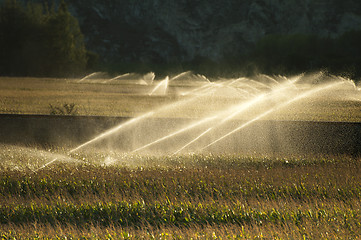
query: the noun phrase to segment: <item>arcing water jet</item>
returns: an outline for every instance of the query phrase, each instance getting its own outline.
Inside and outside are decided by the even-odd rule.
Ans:
[[[204,136],[210,132],[215,128],[220,126],[224,124],[228,121],[234,118],[238,115],[254,106],[259,103],[268,99],[285,89],[290,85],[294,85],[295,81],[289,81],[291,82],[287,82],[281,86],[279,86],[273,90],[273,91],[266,94],[262,94],[257,96],[249,101],[236,106],[229,109],[220,115],[223,116],[219,118],[223,119],[218,123],[216,125],[212,126],[202,133],[196,137],[191,141],[176,151],[174,154],[178,154],[179,153],[187,147],[194,143],[198,140],[203,136]]]
[[[166,95],[168,87],[169,77],[167,76],[164,80],[160,81],[155,87],[149,94],[149,96],[156,95]]]
[[[254,79],[242,78],[232,79],[209,83],[203,82],[202,85],[188,84],[184,95],[176,101],[142,115],[119,125],[74,148],[67,153],[70,154],[91,145],[95,145],[101,141],[118,135],[123,139],[116,144],[133,141],[131,146],[123,148],[125,152],[136,153],[157,152],[163,154],[179,154],[187,151],[198,152],[212,152],[215,147],[209,148],[223,141],[223,144],[232,144],[226,138],[246,128],[258,121],[267,118],[280,110],[286,109],[294,103],[309,99],[316,101],[326,93],[330,96],[335,95],[336,90],[344,84],[352,83],[346,79],[335,77],[326,78],[324,74],[314,74],[313,76],[301,75],[290,78],[280,77],[276,78],[264,77],[269,83],[258,82]],[[171,88],[170,79],[166,78],[157,85],[150,94],[154,94],[158,91],[165,95],[169,94],[164,89]],[[172,78],[180,81],[181,78],[190,74],[184,73]],[[206,115],[199,114],[199,110],[209,109]],[[308,82],[324,82],[328,83],[308,85]],[[44,165],[44,167],[58,160],[54,159]],[[185,114],[189,110],[193,110],[193,115]],[[238,95],[230,94],[238,90]],[[177,87],[181,86],[180,82],[176,82]],[[360,94],[356,89],[354,94]],[[176,118],[172,115],[175,111]],[[216,108],[213,106],[221,106]]]
[[[121,129],[132,125],[139,121],[146,119],[146,118],[151,116],[155,113],[154,112],[150,112],[133,119],[132,119],[113,128],[101,134],[89,141],[69,151],[68,154],[70,154],[86,146],[94,143],[110,136],[120,131]]]
[[[204,150],[231,135],[239,131],[248,126],[254,122],[263,118],[270,114],[295,102],[312,95],[322,91],[324,91],[328,89],[333,88],[342,84],[344,83],[342,82],[338,82],[327,86],[322,86],[315,89],[308,90],[308,91],[287,101],[282,103],[279,105],[272,108],[267,111],[260,114],[254,118],[250,120],[233,130],[227,133],[221,137],[214,141],[210,143],[206,146],[201,149]]]
[[[191,145],[196,149],[201,150],[205,150],[216,143],[235,133],[257,121],[262,119],[283,108],[285,108],[293,103],[335,88],[346,82],[344,79],[334,78],[329,78],[337,83],[330,83],[326,85],[304,88],[304,82],[301,88],[297,87],[298,81],[305,81],[304,75],[300,75],[293,78],[286,78],[278,77],[283,82],[277,82],[274,78],[262,76],[265,79],[270,82],[271,86],[264,83],[257,82],[252,79],[242,78],[206,84],[186,92],[193,97],[175,102],[155,111],[151,116],[145,116],[142,123],[135,121],[129,128],[137,128],[149,122],[150,126],[145,128],[139,133],[139,144],[129,151],[133,153],[141,151],[155,146],[164,152],[172,152],[171,148],[176,148],[173,152],[175,154],[181,153]],[[195,106],[196,101],[200,100],[206,104],[201,108],[207,108],[207,101],[208,97],[211,102],[224,101],[229,102],[224,107],[212,112],[196,121],[190,121],[189,124],[181,126],[176,123],[171,126],[167,126],[168,130],[163,133],[159,133],[152,138],[153,133],[159,126],[154,125],[156,116],[166,117],[170,111],[182,111],[181,109]],[[70,151],[72,152],[76,151],[81,148],[98,141],[98,139],[103,139],[120,131],[120,128],[115,128]],[[233,88],[243,93],[239,97],[226,95],[218,99],[217,89],[226,89]],[[237,121],[236,118],[242,118],[242,124],[234,129],[228,130],[224,128],[230,120]],[[164,83],[170,80],[167,78],[158,84],[153,92],[160,88]],[[312,81],[323,81],[325,75],[320,75],[320,80],[312,78]],[[166,144],[170,140],[176,143],[169,146]],[[184,73],[174,78],[176,79],[180,78],[187,74]],[[201,138],[203,142],[199,142]]]

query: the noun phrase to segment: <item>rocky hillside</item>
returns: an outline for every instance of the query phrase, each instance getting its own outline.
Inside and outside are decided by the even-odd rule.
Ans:
[[[361,29],[361,1],[357,0],[225,0],[115,0],[68,0],[67,2],[71,11],[78,19],[86,39],[87,48],[99,54],[104,60],[119,61],[132,61],[136,60],[158,62],[187,61],[198,57],[216,60],[246,53],[254,44],[258,40],[267,34],[288,33],[297,33],[314,34],[329,37],[335,37],[347,31]]]

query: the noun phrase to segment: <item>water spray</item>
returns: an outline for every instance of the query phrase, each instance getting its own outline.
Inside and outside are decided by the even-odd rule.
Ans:
[[[209,128],[182,147],[172,154],[177,154],[179,153],[187,147],[196,142],[203,136],[204,136],[210,132],[217,127],[221,126],[222,125],[228,121],[232,119],[243,112],[247,110],[258,103],[265,101],[273,96],[278,93],[285,89],[290,85],[294,85],[295,81],[299,80],[295,78],[295,80],[288,82],[285,84],[281,85],[275,89],[273,91],[266,94],[261,94],[254,98],[250,101],[245,103],[246,104],[243,103],[226,111],[221,114],[221,115],[226,117],[221,119],[223,120],[217,124],[216,125]]]
[[[299,75],[292,78],[277,78],[282,82],[277,82],[276,79],[269,77],[265,78],[271,83],[267,84],[246,78],[233,79],[221,82],[207,82],[185,93],[188,97],[166,105],[120,124],[104,132],[90,140],[69,151],[68,155],[88,146],[96,143],[122,131],[122,129],[139,126],[138,124],[144,120],[161,116],[177,109],[181,109],[188,106],[191,107],[196,103],[207,104],[208,98],[218,93],[218,89],[226,91],[221,91],[226,102],[232,101],[232,106],[226,105],[226,109],[219,110],[205,117],[191,123],[182,126],[171,126],[174,127],[162,135],[154,141],[149,140],[153,137],[150,132],[143,132],[149,135],[148,143],[134,149],[130,153],[136,153],[146,149],[170,139],[174,140],[178,144],[182,143],[183,146],[171,146],[173,154],[178,154],[192,145],[197,144],[196,149],[204,150],[212,146],[233,134],[241,130],[276,111],[286,107],[305,98],[339,86],[345,83],[350,83],[347,79],[336,77],[330,78],[337,81],[310,88],[296,85],[296,83],[308,81],[309,76]],[[241,125],[225,132],[221,126],[243,113],[251,113],[251,119],[241,123]],[[153,94],[157,91],[165,89],[162,93],[166,94],[169,81],[183,77],[190,72],[185,72],[174,77],[170,80],[168,77],[158,83],[149,95]],[[60,159],[56,157],[39,168],[34,171],[35,172],[48,166]],[[239,94],[230,98],[230,93],[228,88],[238,90]],[[177,142],[180,137],[188,140],[187,144],[181,141]],[[260,107],[261,111],[250,111],[255,107]],[[204,136],[209,136],[212,140],[208,140]],[[358,89],[352,81],[354,89]],[[325,79],[319,79],[316,81],[327,80]],[[211,136],[213,133],[219,136]],[[321,78],[322,74],[316,75]],[[200,143],[202,138],[202,146]]]
[[[204,150],[215,144],[220,141],[229,136],[237,132],[251,124],[256,121],[261,119],[274,112],[291,104],[304,98],[317,93],[340,85],[344,83],[342,82],[338,82],[331,85],[323,87],[319,87],[315,89],[310,90],[294,98],[275,107],[274,107],[267,111],[259,115],[243,124],[235,129],[231,131],[214,141],[202,148],[201,150]]]
[[[84,77],[77,82],[79,83],[83,81],[96,75],[102,73],[100,72],[96,72],[92,73]]]
[[[134,153],[141,150],[151,146],[155,144],[159,143],[165,140],[180,134],[196,127],[203,124],[211,121],[215,119],[217,117],[213,116],[215,117],[211,117],[203,119],[192,124],[188,126],[170,134],[152,142],[136,149],[131,152]]]
[[[168,75],[164,80],[160,81],[156,86],[149,94],[149,96],[151,96],[155,94],[157,90],[161,90],[160,96],[161,95],[165,95],[167,92],[168,85],[169,79]]]

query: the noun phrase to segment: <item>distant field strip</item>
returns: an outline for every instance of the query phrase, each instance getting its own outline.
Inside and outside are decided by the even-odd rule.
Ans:
[[[56,106],[66,103],[74,103],[77,109],[77,115],[110,116],[116,116],[133,117],[165,105],[187,97],[179,94],[180,88],[187,89],[188,92],[192,92],[190,86],[185,85],[183,86],[177,85],[169,86],[169,94],[164,96],[159,95],[155,96],[148,96],[154,87],[150,86],[135,84],[130,81],[121,81],[105,83],[99,81],[79,83],[77,79],[58,79],[36,78],[12,78],[0,77],[0,113],[31,114],[50,114],[49,104]],[[268,119],[291,120],[332,121],[340,121],[361,122],[361,100],[360,96],[349,96],[345,93],[342,100],[320,101],[313,99],[307,100],[295,105],[291,108],[279,111],[275,114],[268,116]],[[213,111],[218,111],[231,104],[240,104],[237,99],[226,99],[213,94],[208,98],[194,103],[175,115],[179,117],[202,117],[206,116]],[[201,90],[207,92],[212,90]]]

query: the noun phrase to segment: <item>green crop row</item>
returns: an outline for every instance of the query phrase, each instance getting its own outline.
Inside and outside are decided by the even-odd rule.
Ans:
[[[134,178],[130,175],[124,175],[118,179],[114,179],[110,180],[97,178],[89,179],[61,179],[55,180],[49,177],[37,179],[26,177],[19,179],[12,179],[6,176],[0,176],[0,196],[5,197],[16,197],[32,199],[35,198],[56,198],[59,196],[68,196],[72,198],[78,198],[85,195],[100,196],[106,196],[117,195],[126,198],[134,196],[149,201],[155,201],[158,199],[172,198],[191,199],[198,198],[219,200],[224,199],[234,199],[245,198],[274,200],[281,199],[286,199],[301,200],[306,201],[316,199],[336,199],[342,201],[361,198],[361,183],[353,182],[325,182],[327,183],[314,182],[313,178],[308,179],[306,178],[302,179],[298,182],[286,182],[281,184],[275,181],[262,181],[262,179],[254,179],[238,177],[234,180],[234,176],[220,175],[216,174],[212,176],[211,172],[206,172],[197,177],[186,172],[182,175],[150,176],[140,176],[141,172],[138,172],[139,176]],[[205,178],[206,173],[212,177]]]
[[[4,206],[0,207],[0,220],[1,224],[27,224],[32,223],[69,224],[80,226],[85,226],[90,224],[107,226],[112,225],[132,226],[134,227],[148,225],[159,227],[164,225],[177,226],[186,226],[193,224],[204,226],[211,224],[260,225],[269,223],[276,224],[291,224],[300,225],[305,222],[322,223],[332,222],[337,224],[342,227],[348,227],[350,224],[356,226],[361,227],[361,220],[360,209],[321,208],[304,210],[278,210],[276,209],[266,210],[251,208],[246,208],[241,204],[226,205],[218,204],[193,204],[188,202],[174,203],[159,203],[147,204],[143,202],[121,202],[111,202],[92,204],[78,204],[58,203],[54,205],[42,205],[32,204],[28,206],[19,205],[13,206]]]
[[[361,176],[359,172],[361,165],[357,159],[351,160],[347,159],[341,160],[315,162],[298,160],[260,161],[247,162],[243,159],[231,158],[224,158],[224,167],[220,163],[220,158],[214,157],[203,157],[184,158],[183,168],[178,162],[169,167],[129,168],[114,166],[106,167],[91,165],[69,165],[59,164],[43,169],[36,173],[13,170],[4,170],[0,172],[0,198],[21,199],[28,201],[35,199],[46,199],[55,200],[60,197],[68,200],[81,199],[89,196],[105,199],[123,199],[144,200],[148,202],[152,202],[168,198],[172,200],[176,199],[191,200],[198,199],[220,201],[235,201],[239,199],[282,200],[312,201],[319,199],[332,199],[340,201],[357,200],[361,198]],[[173,161],[182,161],[174,157]],[[185,167],[188,161],[189,165]]]
[[[55,163],[34,172],[29,169],[2,168],[0,172],[0,231],[5,239],[41,236],[45,237],[78,238],[82,237],[127,239],[132,238],[155,239],[209,239],[215,236],[227,239],[271,238],[286,238],[290,236],[295,239],[306,237],[317,239],[347,236],[351,238],[360,235],[361,162],[359,158],[348,158],[344,157],[311,159],[296,158],[280,159],[254,158],[243,158],[235,156],[210,156],[190,155],[159,158],[132,156],[122,161],[133,162],[134,166],[91,164],[98,159],[102,162],[103,155],[87,156],[80,154],[74,158],[84,160],[74,163]]]

